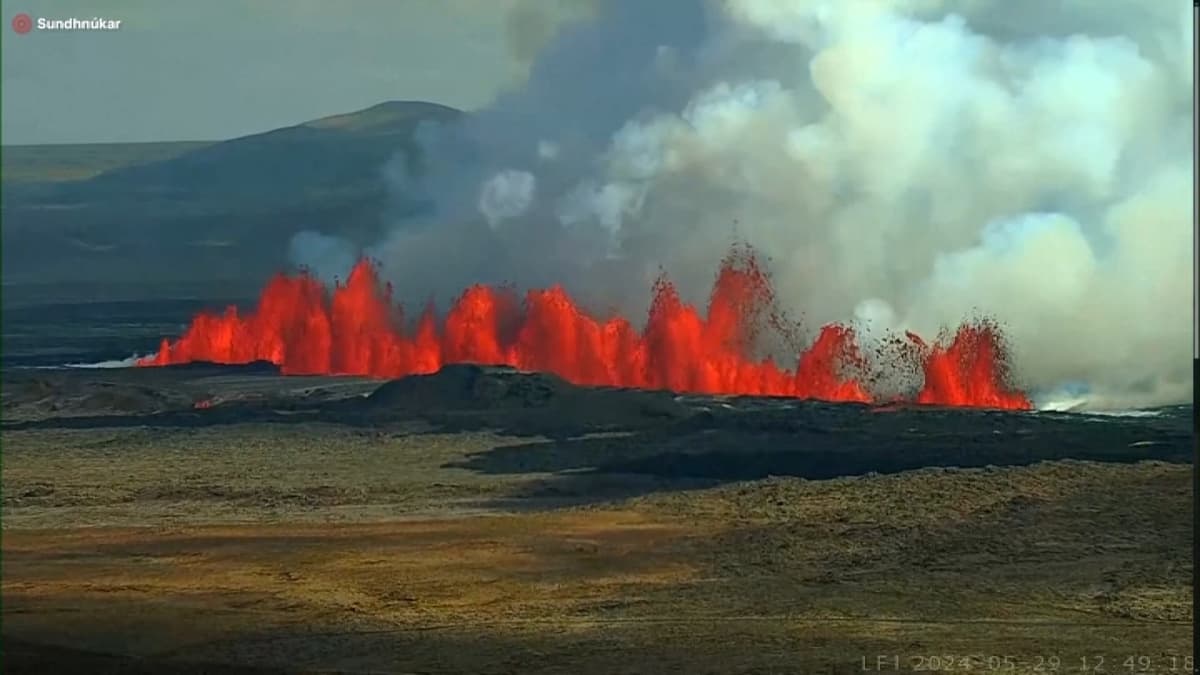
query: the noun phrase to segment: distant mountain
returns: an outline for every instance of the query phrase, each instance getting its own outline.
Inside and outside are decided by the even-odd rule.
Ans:
[[[169,159],[214,143],[213,141],[178,141],[172,142],[111,143],[35,145],[4,145],[0,150],[1,178],[6,184],[86,180],[106,171],[125,166]]]
[[[451,122],[463,114],[454,109],[426,102],[392,101],[354,112],[199,147],[160,160],[126,163],[81,181],[3,181],[3,275],[5,283],[231,280],[258,280],[285,264],[286,245],[292,234],[303,229],[334,231],[365,242],[375,237],[387,209],[418,210],[422,205],[391,203],[382,171],[395,156],[419,173],[422,161],[413,137],[421,122]],[[99,146],[75,146],[94,156]]]
[[[331,192],[368,190],[377,185],[385,162],[400,150],[415,151],[412,141],[416,125],[427,120],[448,121],[461,114],[454,109],[430,103],[410,102],[388,102],[354,113],[340,115],[223,142],[164,161],[112,170],[74,187],[66,193],[101,200],[115,194],[154,198],[171,197],[189,199],[218,196],[258,207],[293,201],[300,195],[310,191]]]

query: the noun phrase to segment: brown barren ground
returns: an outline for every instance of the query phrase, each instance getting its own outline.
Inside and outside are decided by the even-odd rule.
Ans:
[[[1189,466],[1158,461],[1104,463],[1063,460],[1023,466],[918,470],[822,480],[777,477],[699,487],[681,480],[646,484],[646,476],[582,474],[561,485],[547,472],[488,474],[454,466],[472,453],[532,441],[490,433],[389,433],[317,423],[224,425],[192,428],[8,429],[4,432],[3,618],[5,673],[59,672],[664,673],[840,673],[882,671],[1080,672],[1104,658],[1104,672],[1123,672],[1130,656],[1137,672],[1182,672],[1191,661],[1192,517]],[[619,482],[640,486],[625,497],[609,495]]]

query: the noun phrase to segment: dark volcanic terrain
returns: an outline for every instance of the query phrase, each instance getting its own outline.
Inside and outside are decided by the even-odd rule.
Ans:
[[[1129,657],[1148,657],[1141,672],[1180,672],[1191,655],[1192,610],[1191,405],[1124,416],[896,408],[575,387],[552,376],[479,366],[453,366],[435,375],[383,382],[363,378],[281,377],[269,363],[235,367],[197,364],[155,369],[5,369],[3,386],[3,595],[6,672],[172,672],[785,673],[862,672],[863,658],[897,657],[903,673],[951,656],[961,671],[1080,672],[1085,659],[1105,658],[1112,673]]]

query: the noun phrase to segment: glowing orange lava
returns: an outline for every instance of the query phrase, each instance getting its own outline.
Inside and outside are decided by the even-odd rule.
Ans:
[[[440,321],[428,306],[412,327],[407,327],[402,308],[392,302],[390,287],[380,283],[375,266],[365,259],[331,293],[309,274],[275,276],[265,287],[255,310],[244,315],[231,306],[222,314],[199,313],[182,337],[172,342],[164,338],[158,353],[139,362],[142,366],[156,366],[202,361],[236,364],[265,359],[278,365],[285,374],[337,374],[393,377],[434,372],[447,363],[501,364],[554,373],[577,384],[621,386],[697,393],[786,396],[834,401],[881,402],[863,383],[879,380],[881,369],[914,367],[924,374],[924,383],[913,400],[920,404],[1030,410],[1030,399],[1007,383],[1007,355],[997,326],[984,320],[965,324],[931,345],[912,333],[905,338],[908,349],[894,360],[908,363],[871,363],[862,356],[853,328],[837,324],[823,326],[814,342],[801,352],[794,371],[749,356],[763,330],[780,330],[770,281],[750,249],[736,247],[723,262],[715,281],[706,316],[681,300],[674,286],[664,278],[657,283],[647,321],[640,331],[619,315],[602,321],[582,311],[561,287],[528,291],[522,303],[512,291],[477,285],[467,288]]]

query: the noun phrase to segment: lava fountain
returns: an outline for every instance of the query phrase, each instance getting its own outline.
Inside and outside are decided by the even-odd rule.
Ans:
[[[429,305],[410,326],[402,307],[392,302],[392,288],[381,283],[375,266],[364,258],[330,291],[308,273],[274,276],[263,290],[255,310],[244,314],[232,305],[223,314],[199,313],[184,334],[174,342],[164,338],[157,354],[138,361],[138,366],[157,366],[202,361],[233,364],[264,360],[277,364],[285,374],[330,374],[393,377],[430,373],[449,363],[499,364],[554,373],[576,384],[661,389],[692,393],[783,396],[841,402],[892,403],[871,392],[869,385],[894,370],[913,370],[925,376],[911,403],[1023,410],[1032,408],[1029,398],[1007,382],[1007,353],[1000,329],[988,320],[971,321],[929,343],[913,333],[895,339],[904,347],[884,361],[865,358],[851,327],[835,323],[822,327],[813,343],[800,351],[794,370],[781,367],[770,359],[750,356],[763,331],[790,332],[777,310],[771,281],[749,247],[735,247],[719,267],[705,316],[681,299],[672,283],[664,277],[655,284],[648,319],[640,330],[619,314],[603,320],[582,311],[561,286],[527,291],[523,301],[510,289],[476,285],[465,290],[441,320]]]

